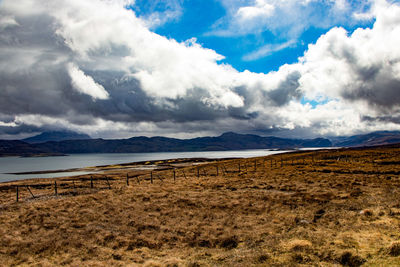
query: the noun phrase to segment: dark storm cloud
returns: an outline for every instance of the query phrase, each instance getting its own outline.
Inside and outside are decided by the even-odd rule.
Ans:
[[[299,89],[300,83],[299,85],[299,80],[301,76],[300,72],[296,71],[295,71],[286,76],[284,80],[279,84],[277,88],[273,90],[266,93],[268,97],[267,99],[270,98],[276,106],[282,106],[286,104],[291,100],[294,98],[295,99],[299,99],[301,96],[301,92]]]
[[[43,130],[43,128],[37,127],[30,125],[20,125],[16,127],[14,127],[0,126],[0,135],[13,135],[21,133],[36,133],[42,130]]]
[[[400,117],[399,110],[397,114],[392,114],[390,115],[373,117],[369,116],[363,116],[362,119],[364,121],[373,123],[377,121],[381,122],[390,123],[400,124]]]
[[[205,89],[192,90],[184,97],[176,99],[166,99],[162,101],[171,103],[172,107],[154,102],[154,98],[145,93],[140,86],[140,82],[133,78],[126,78],[122,72],[85,70],[96,82],[104,86],[110,95],[109,99],[93,101],[92,97],[79,93],[71,87],[71,79],[65,66],[66,62],[73,57],[71,50],[65,45],[63,40],[55,34],[56,22],[49,16],[18,18],[18,26],[9,28],[2,32],[0,58],[9,63],[3,65],[3,71],[0,71],[0,113],[12,115],[19,114],[38,114],[50,116],[68,116],[69,111],[72,115],[69,119],[75,123],[81,124],[90,123],[92,116],[115,121],[158,121],[171,120],[175,121],[212,120],[217,117],[228,116],[228,110],[216,110],[200,101],[207,93]],[[129,51],[126,47],[120,46],[111,48],[107,53],[107,57],[122,57],[128,55]],[[93,57],[104,56],[105,51],[93,50],[88,54]],[[75,114],[79,114],[80,120],[75,120]],[[25,69],[26,64],[32,65]],[[23,56],[33,56],[29,58]]]
[[[174,123],[179,123],[201,121],[214,121],[225,118],[231,118],[241,120],[246,120],[258,117],[257,112],[247,112],[256,99],[251,91],[243,86],[239,89],[234,89],[238,96],[242,96],[245,103],[243,107],[226,107],[213,105],[205,100],[211,97],[206,88],[196,88],[188,90],[184,96],[172,98],[166,97],[162,98],[154,97],[143,90],[140,81],[133,77],[127,76],[124,71],[100,70],[92,70],[90,66],[95,67],[94,61],[100,62],[106,60],[116,60],[130,55],[130,49],[123,45],[111,44],[104,48],[99,48],[88,50],[88,55],[92,60],[84,64],[81,70],[98,84],[103,86],[109,95],[107,99],[95,99],[74,89],[66,66],[69,61],[73,61],[76,56],[63,39],[56,32],[59,27],[58,22],[51,15],[41,14],[34,14],[26,16],[19,16],[15,18],[18,25],[5,28],[0,39],[0,58],[4,60],[0,70],[0,114],[11,116],[33,114],[65,119],[75,125],[93,125],[96,118],[120,122],[153,122],[157,123],[167,121]],[[41,129],[36,126],[32,127],[22,124],[17,127],[2,127],[0,133],[7,133],[22,131],[33,132]],[[274,98],[278,97],[279,89],[274,92]],[[46,129],[51,126],[45,124],[41,128]],[[281,92],[286,93],[286,88]]]
[[[365,77],[360,83],[356,84],[357,86],[351,86],[350,90],[343,91],[342,96],[346,99],[354,101],[362,100],[366,101],[369,105],[378,109],[382,112],[388,112],[392,109],[398,107],[400,104],[400,80],[393,76],[389,71],[385,72],[385,69],[380,69],[374,68],[371,70],[363,73],[363,77]]]

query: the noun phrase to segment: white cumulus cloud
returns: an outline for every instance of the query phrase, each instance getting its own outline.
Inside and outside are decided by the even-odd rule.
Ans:
[[[240,7],[237,12],[237,16],[238,16],[240,20],[245,21],[264,17],[268,17],[273,14],[274,9],[275,9],[274,5],[270,4],[265,0],[256,0],[254,6],[248,6]]]
[[[92,77],[88,76],[74,64],[70,63],[69,65],[68,63],[68,71],[72,81],[72,85],[74,89],[75,89],[79,92],[86,94],[90,96],[94,99],[108,99],[109,95],[102,85],[99,84],[94,81]]]

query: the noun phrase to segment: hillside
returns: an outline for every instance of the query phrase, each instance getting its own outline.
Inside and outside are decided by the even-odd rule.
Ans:
[[[325,138],[305,139],[298,139],[282,138],[271,136],[264,137],[256,135],[228,132],[216,137],[202,137],[190,139],[181,139],[162,137],[134,137],[127,139],[89,139],[90,137],[78,134],[64,135],[59,133],[53,134],[43,134],[29,140],[31,144],[21,141],[12,141],[2,140],[0,144],[0,156],[20,155],[24,156],[28,156],[52,154],[97,153],[132,153],[157,152],[209,151],[243,150],[248,149],[284,149],[330,147],[354,147],[371,146],[400,143],[400,132],[376,132],[363,135],[359,135],[347,137],[333,137],[329,139]],[[44,140],[53,138],[67,138],[67,136],[79,138],[79,140],[48,141],[39,143],[39,140]]]
[[[378,132],[367,133],[369,134],[356,135],[347,137],[343,137],[329,138],[332,140],[333,146],[340,147],[368,146],[384,145],[387,144],[400,143],[400,131],[376,131]]]
[[[25,142],[17,140],[0,140],[0,156],[36,156],[55,155],[59,155],[59,153],[52,152],[44,149],[33,146]]]
[[[316,139],[286,139],[274,137],[263,137],[255,135],[247,135],[232,133],[225,133],[217,137],[205,137],[190,139],[178,139],[162,137],[134,137],[129,139],[109,140],[100,139],[82,140],[72,140],[56,142],[48,142],[34,145],[37,149],[62,153],[112,153],[167,152],[194,151],[206,151],[256,149],[283,149],[303,147],[327,147],[331,146],[331,142],[327,139],[318,138]]]
[[[51,141],[55,141],[74,140],[78,140],[91,139],[90,135],[78,133],[71,131],[52,131],[50,132],[44,132],[38,135],[21,140],[25,142],[30,144],[41,143]]]
[[[109,171],[78,177],[9,182],[0,184],[0,257],[4,266],[174,266],[181,267],[198,266],[400,266],[400,235],[399,231],[400,213],[400,164],[400,151],[398,147],[385,146],[379,148],[306,151],[249,159],[239,159],[210,162],[182,162],[173,160],[142,163],[146,166],[135,169],[135,164],[110,167]],[[19,203],[15,200],[17,184],[19,189]],[[58,189],[56,197],[53,182],[57,182]],[[24,185],[29,185],[34,198]],[[127,174],[131,177],[128,185],[126,181]]]

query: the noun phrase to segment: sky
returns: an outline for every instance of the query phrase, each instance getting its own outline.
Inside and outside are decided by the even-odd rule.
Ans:
[[[69,130],[86,133],[95,138],[126,138],[134,136],[165,136],[183,138],[220,134],[228,131],[285,137],[306,138],[350,135],[382,130],[400,130],[400,1],[376,0],[127,0],[0,0],[0,139],[18,139],[34,135],[44,131]]]

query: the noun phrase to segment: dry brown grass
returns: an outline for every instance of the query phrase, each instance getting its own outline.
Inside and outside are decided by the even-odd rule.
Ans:
[[[345,150],[295,153],[258,158],[256,171],[253,159],[221,161],[218,177],[214,163],[206,163],[201,166],[199,179],[196,167],[184,167],[186,180],[179,169],[177,180],[173,181],[171,170],[159,171],[151,185],[148,174],[141,176],[140,184],[132,178],[128,187],[125,182],[126,171],[108,173],[113,188],[109,190],[105,180],[96,180],[96,189],[87,188],[89,180],[79,179],[75,181],[75,189],[71,187],[70,181],[58,180],[64,187],[59,188],[59,197],[52,196],[52,184],[45,180],[37,181],[47,185],[42,188],[32,188],[33,193],[40,197],[32,199],[26,189],[21,190],[22,201],[15,203],[15,183],[2,184],[0,208],[0,265],[73,266],[305,266],[318,266],[399,266],[400,216],[400,150],[396,148],[378,148],[365,150]],[[241,173],[237,172],[239,161],[241,165]],[[228,170],[222,174],[222,164]]]

